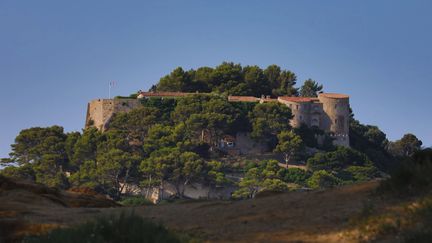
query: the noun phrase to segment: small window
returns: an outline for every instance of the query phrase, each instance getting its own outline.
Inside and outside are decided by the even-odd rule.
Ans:
[[[298,110],[299,109],[299,105],[296,105],[296,109]]]
[[[336,118],[335,120],[335,124],[337,124],[338,120]]]
[[[337,109],[337,104],[336,105],[335,103],[334,108]]]
[[[303,118],[300,114],[300,120],[303,120]]]

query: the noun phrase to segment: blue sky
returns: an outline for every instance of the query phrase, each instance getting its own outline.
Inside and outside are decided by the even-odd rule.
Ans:
[[[277,64],[296,73],[300,84],[307,78],[312,78],[323,84],[326,92],[339,92],[349,94],[356,118],[363,123],[378,125],[393,140],[400,138],[404,133],[411,132],[423,140],[426,146],[432,146],[431,108],[432,72],[432,1],[365,0],[361,1],[336,0],[236,1],[107,1],[57,1],[32,1],[0,0],[0,157],[5,157],[10,150],[9,146],[21,129],[37,126],[61,125],[68,131],[82,130],[84,124],[87,101],[108,96],[108,84],[110,80],[117,80],[117,86],[111,91],[115,95],[127,95],[141,89],[147,89],[175,67],[181,66],[187,69],[203,66],[215,66],[224,61],[231,61],[247,65],[255,64],[264,67],[271,64]]]

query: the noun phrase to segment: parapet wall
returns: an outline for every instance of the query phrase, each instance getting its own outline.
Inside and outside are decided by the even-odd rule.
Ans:
[[[101,131],[105,131],[108,127],[109,122],[114,114],[122,112],[128,112],[135,108],[137,108],[140,104],[139,100],[135,99],[96,99],[88,103],[87,113],[86,120],[85,128],[91,127],[95,127]]]

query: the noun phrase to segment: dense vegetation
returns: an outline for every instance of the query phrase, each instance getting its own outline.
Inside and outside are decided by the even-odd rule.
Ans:
[[[55,243],[62,242],[66,243],[89,242],[95,243],[122,242],[152,242],[156,243],[163,242],[190,242],[192,240],[182,235],[177,235],[169,231],[161,225],[157,225],[133,214],[122,213],[118,216],[113,216],[101,217],[89,222],[69,228],[60,228],[53,230],[45,235],[28,237],[23,240],[23,242],[30,243],[47,243],[51,242]]]
[[[201,67],[196,70],[192,69],[188,71],[184,71],[181,67],[176,68],[169,74],[160,79],[159,83],[151,88],[152,91],[170,91],[193,92],[215,92],[223,94],[236,95],[254,96],[258,97],[262,95],[283,96],[283,95],[294,96],[300,95],[303,96],[316,96],[317,92],[321,91],[323,87],[311,79],[306,80],[300,89],[295,87],[297,80],[296,74],[288,70],[282,70],[278,65],[270,65],[264,70],[257,66],[247,66],[243,67],[239,64],[235,64],[230,62],[225,62],[214,68],[208,67]]]
[[[430,242],[432,235],[432,228],[430,223],[432,220],[432,198],[431,194],[432,182],[430,175],[432,172],[432,149],[423,149],[425,150],[415,151],[409,156],[405,156],[402,162],[392,171],[391,175],[388,179],[381,181],[375,196],[370,198],[364,203],[364,207],[358,215],[351,220],[354,227],[357,228],[360,234],[360,241],[387,242]],[[401,141],[410,141],[418,145],[418,141],[413,141],[411,134],[405,136],[400,140],[396,141],[397,146],[402,146]],[[392,206],[388,206],[384,209],[378,205],[383,201],[390,202]],[[404,152],[412,151],[411,148]],[[404,151],[398,151],[400,153]]]
[[[43,128],[37,127],[22,130],[16,138],[9,158],[2,159],[2,164],[7,166],[0,172],[5,175],[28,179],[51,186],[63,188],[78,187],[88,187],[119,200],[130,184],[142,187],[163,186],[167,182],[175,186],[178,197],[184,197],[184,187],[196,181],[212,187],[236,183],[226,178],[227,171],[239,170],[226,161],[227,153],[218,147],[223,136],[243,132],[267,147],[267,151],[283,155],[285,161],[254,161],[239,169],[245,174],[233,196],[237,198],[253,197],[258,191],[265,190],[281,191],[301,187],[318,188],[362,181],[377,177],[382,172],[388,172],[400,160],[420,149],[422,143],[412,134],[405,135],[401,140],[389,142],[384,133],[375,126],[363,125],[352,117],[350,124],[350,141],[352,148],[338,148],[332,145],[332,140],[319,129],[302,126],[293,130],[289,125],[291,111],[287,106],[277,103],[230,103],[225,96],[229,94],[258,96],[262,94],[313,96],[324,87],[308,79],[300,89],[294,87],[296,80],[295,74],[272,65],[263,70],[256,66],[243,67],[238,64],[224,63],[214,68],[204,67],[188,71],[178,68],[160,80],[152,89],[158,91],[213,92],[209,94],[198,94],[176,99],[163,99],[155,98],[143,99],[141,107],[130,112],[117,114],[112,118],[109,129],[103,133],[91,128],[78,132],[65,133],[62,127],[56,126]],[[308,170],[281,167],[279,162],[287,164],[292,161],[305,161]],[[324,143],[318,143],[317,135],[325,136]]]

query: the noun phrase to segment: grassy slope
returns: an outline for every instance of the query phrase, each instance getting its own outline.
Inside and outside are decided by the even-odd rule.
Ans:
[[[266,196],[252,200],[238,201],[193,201],[153,206],[147,206],[132,208],[71,208],[46,198],[41,199],[39,195],[30,193],[22,190],[2,191],[0,195],[0,221],[10,220],[21,223],[27,226],[13,229],[19,233],[42,232],[53,227],[66,226],[83,222],[101,215],[117,214],[125,210],[134,210],[137,215],[162,223],[172,230],[186,232],[212,242],[225,241],[255,242],[259,241],[272,242],[289,241],[336,242],[356,242],[362,239],[369,239],[374,238],[375,230],[364,230],[367,224],[375,224],[372,218],[383,219],[382,215],[396,215],[404,212],[405,205],[412,204],[414,199],[384,199],[374,193],[378,184],[377,180],[365,183],[320,191],[302,192],[291,192]],[[392,237],[391,231],[385,233],[380,239],[387,239]]]

